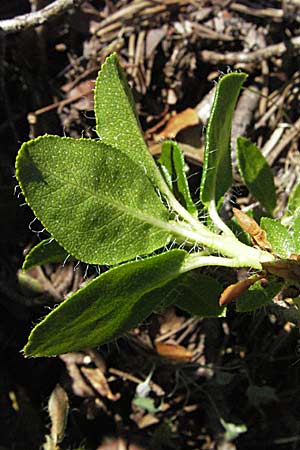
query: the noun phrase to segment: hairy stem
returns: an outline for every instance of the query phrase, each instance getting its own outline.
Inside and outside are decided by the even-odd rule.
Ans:
[[[234,234],[230,229],[223,221],[219,215],[216,206],[214,199],[209,204],[208,211],[209,215],[216,227],[226,235],[230,236],[234,236]]]

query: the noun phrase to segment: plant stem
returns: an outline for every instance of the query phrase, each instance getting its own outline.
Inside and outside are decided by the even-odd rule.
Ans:
[[[162,176],[159,171],[160,180],[158,181],[160,182],[158,187],[161,192],[166,198],[172,210],[176,213],[196,230],[200,231],[201,233],[205,233],[210,230],[205,226],[196,218],[185,209],[176,198],[172,192]]]
[[[210,217],[217,228],[221,230],[224,234],[230,236],[234,236],[234,234],[230,229],[223,221],[219,215],[217,211],[216,205],[214,200],[211,200],[208,207],[208,212]]]
[[[201,256],[200,257],[198,253],[193,253],[186,257],[187,258],[185,263],[181,269],[183,273],[200,267],[209,266],[216,266],[235,267],[235,259],[233,258],[228,258],[213,256]]]
[[[219,235],[211,231],[191,215],[176,199],[161,176],[161,182],[159,188],[168,201],[170,206],[185,222],[168,222],[170,223],[161,222],[153,224],[168,231],[174,236],[179,236],[185,240],[192,244],[197,244],[219,253],[230,259],[230,260],[220,257],[213,257],[214,259],[207,259],[208,264],[218,261],[222,265],[228,265],[232,267],[251,267],[258,270],[262,270],[261,262],[274,261],[274,256],[267,252],[251,247],[240,242],[231,231],[223,222],[216,211],[214,212],[212,207],[213,220],[219,222],[215,225],[220,226],[225,235]],[[216,263],[213,265],[219,265]]]

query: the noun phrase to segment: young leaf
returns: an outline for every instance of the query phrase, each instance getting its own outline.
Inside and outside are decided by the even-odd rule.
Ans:
[[[231,127],[232,118],[234,110],[241,87],[247,76],[245,73],[231,73],[224,76],[218,83],[215,94],[214,101],[206,132],[203,173],[201,183],[200,194],[200,198],[203,204],[207,206],[212,201],[218,202],[219,198],[225,193],[230,186],[232,182],[231,153],[230,145]]]
[[[22,269],[26,271],[33,267],[41,265],[52,262],[61,262],[65,260],[68,256],[68,252],[63,248],[52,238],[49,238],[42,241],[32,248],[26,256],[23,264]]]
[[[27,356],[49,356],[99,345],[114,339],[135,326],[144,319],[161,303],[161,299],[155,294],[155,290],[161,287],[175,277],[179,276],[187,253],[182,250],[173,250],[163,254],[138,261],[127,263],[107,271],[72,295],[62,303],[32,330],[29,341],[24,350]]]
[[[183,154],[178,144],[172,141],[165,141],[162,145],[162,152],[159,161],[162,171],[165,176],[168,185],[175,195],[175,196],[184,207],[192,214],[197,214],[197,208],[192,199],[184,169],[185,164]]]
[[[282,258],[288,258],[290,254],[295,252],[295,249],[292,235],[288,231],[281,223],[275,220],[269,218],[263,217],[260,223],[261,228],[265,230],[269,241],[271,244],[274,253]]]
[[[236,310],[239,312],[247,312],[254,311],[259,308],[263,307],[271,303],[273,298],[280,289],[282,285],[277,279],[271,279],[266,287],[263,287],[260,281],[257,282],[249,288],[250,289],[236,299]]]
[[[253,197],[255,197],[271,215],[276,205],[276,194],[273,175],[271,169],[258,147],[247,138],[239,137],[237,140],[237,149],[238,167],[244,183],[248,188]]]
[[[118,61],[117,55],[114,53],[107,58],[100,71],[97,78],[95,88],[95,100],[94,98],[96,121],[96,130],[100,140],[116,149],[126,153],[129,158],[142,167],[149,178],[155,185],[159,187],[161,182],[161,177],[158,169],[144,141],[136,110],[134,100],[124,72]]]
[[[86,139],[61,138],[57,136],[43,136],[22,145],[16,161],[16,175],[27,202],[41,222],[58,243],[77,259],[91,264],[114,264],[134,258],[138,255],[147,254],[165,245],[169,235],[159,227],[168,221],[168,213],[142,169],[135,164],[122,152],[117,153],[110,147],[98,141]]]

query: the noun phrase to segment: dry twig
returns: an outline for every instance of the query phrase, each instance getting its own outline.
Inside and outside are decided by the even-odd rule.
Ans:
[[[300,49],[300,36],[297,36],[290,39],[289,43],[283,42],[265,47],[252,52],[247,53],[243,52],[229,52],[224,54],[213,51],[208,50],[204,50],[200,53],[203,61],[215,64],[216,63],[232,64],[241,63],[253,63],[260,62],[264,60],[275,56],[279,57],[281,56],[290,49]]]
[[[55,0],[54,2],[42,9],[35,12],[30,13],[18,16],[12,19],[0,20],[0,31],[5,34],[10,34],[22,31],[26,29],[39,26],[45,24],[49,20],[53,19],[57,16],[62,14],[68,10],[80,6],[84,0]]]

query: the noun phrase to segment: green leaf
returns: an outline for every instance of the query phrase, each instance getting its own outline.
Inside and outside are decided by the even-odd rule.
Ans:
[[[177,306],[193,315],[197,315],[203,317],[219,317],[225,309],[219,306],[219,299],[223,289],[222,285],[215,279],[196,270],[194,270],[183,275],[177,279],[169,283],[169,289],[173,298],[173,303],[177,305]],[[173,284],[173,290],[172,287],[172,282]]]
[[[268,285],[264,288],[259,281],[255,283],[243,294],[237,298],[236,305],[236,310],[239,312],[249,312],[254,311],[259,308],[266,306],[271,303],[274,296],[278,293],[282,286],[282,284],[278,280],[274,278],[270,278]]]
[[[150,252],[165,245],[169,235],[159,227],[168,221],[168,213],[142,169],[136,165],[123,153],[116,154],[112,148],[100,142],[89,139],[81,139],[61,138],[57,136],[44,136],[23,144],[17,158],[16,167],[16,175],[27,202],[43,225],[61,246],[78,260],[93,264],[115,264]]]
[[[135,326],[144,319],[160,304],[161,300],[153,292],[167,283],[173,278],[180,275],[187,253],[183,250],[173,250],[166,253],[141,260],[127,263],[107,271],[72,295],[51,312],[48,316],[33,329],[29,337],[29,341],[24,350],[27,356],[49,356],[99,345],[114,339]]]
[[[295,252],[295,249],[293,237],[283,225],[279,222],[275,220],[269,218],[263,217],[260,222],[261,228],[265,230],[267,235],[267,238],[271,245],[274,253],[282,258],[289,258],[290,254]]]
[[[258,147],[247,138],[239,137],[237,140],[237,149],[238,167],[244,183],[248,188],[253,197],[255,197],[267,211],[268,211],[271,215],[276,205],[276,193],[273,174],[271,169]]]
[[[65,260],[68,256],[68,252],[63,248],[52,238],[49,238],[42,241],[32,248],[26,256],[22,268],[25,271],[37,266],[52,262],[61,262]]]
[[[212,201],[218,202],[219,198],[225,193],[232,183],[231,151],[230,146],[231,126],[234,109],[236,104],[241,87],[247,76],[245,73],[231,73],[226,75],[219,81],[217,86],[212,109],[206,132],[203,173],[201,183],[200,194],[200,198],[203,204],[207,206]]]
[[[242,229],[237,220],[235,216],[233,215],[229,224],[231,230],[233,231],[235,236],[237,237],[239,241],[247,245],[251,245],[251,242],[250,235]],[[250,211],[246,214],[249,215]]]
[[[298,254],[300,254],[300,207],[294,212],[293,217],[293,234],[294,248],[293,253]]]
[[[165,177],[168,185],[172,192],[174,192],[175,196],[184,207],[192,214],[197,214],[197,208],[192,199],[189,188],[184,168],[185,166],[184,156],[178,144],[172,141],[165,141],[162,145],[162,151],[159,160],[160,166]]]
[[[234,440],[235,439],[241,434],[247,432],[247,426],[244,424],[240,424],[240,425],[228,422],[227,423],[224,419],[220,418],[220,421],[225,430],[225,432],[223,438],[225,442],[229,442]]]
[[[300,183],[299,183],[295,185],[291,193],[290,194],[286,210],[285,215],[287,217],[294,215],[295,211],[300,208]]]
[[[18,271],[17,273],[17,277],[19,284],[19,288],[22,294],[27,296],[28,297],[36,296],[37,295],[44,294],[45,292],[45,288],[40,281],[29,274],[23,271]]]
[[[153,414],[159,411],[160,408],[155,406],[155,401],[153,398],[149,397],[135,397],[132,403],[136,406],[148,412]]]
[[[156,186],[160,186],[162,178],[153,158],[148,150],[143,137],[135,106],[134,100],[124,72],[119,63],[117,55],[114,53],[107,58],[100,71],[97,78],[95,88],[95,100],[94,98],[96,121],[96,130],[101,141],[123,152],[137,164],[142,167],[149,178]]]

